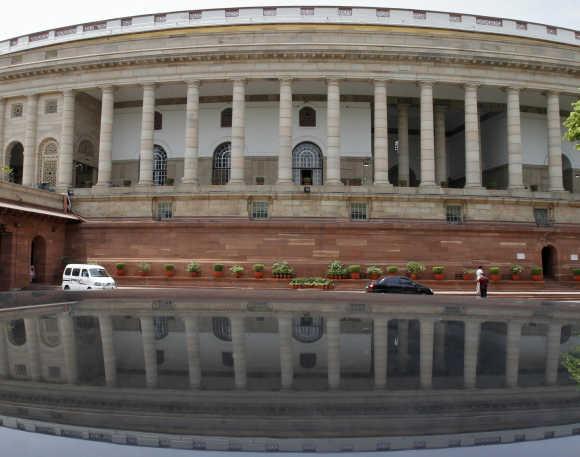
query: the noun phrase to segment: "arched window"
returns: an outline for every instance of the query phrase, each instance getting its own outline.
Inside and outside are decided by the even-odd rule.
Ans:
[[[323,334],[324,323],[322,317],[313,317],[305,316],[307,317],[294,318],[293,321],[292,333],[294,338],[298,341],[304,343],[311,343],[319,340]]]
[[[17,346],[23,346],[26,342],[26,331],[24,321],[23,319],[18,319],[7,322],[7,335],[9,340],[12,345]]]
[[[221,120],[220,124],[222,128],[228,128],[232,127],[232,108],[227,108],[221,111]]]
[[[9,147],[8,152],[9,157],[7,161],[9,167],[8,176],[9,181],[18,184],[22,184],[23,172],[23,145],[19,142],[15,142]]]
[[[82,140],[79,145],[73,161],[74,171],[74,177],[75,187],[80,188],[85,188],[92,187],[96,181],[98,159],[94,145],[90,140]]]
[[[226,317],[212,317],[212,330],[215,337],[223,341],[232,341],[231,326],[230,319]]]
[[[167,176],[167,155],[165,151],[162,147],[158,145],[154,145],[153,160],[153,181],[154,185],[162,186],[166,184]]]
[[[40,333],[41,339],[44,344],[48,347],[57,347],[60,343],[60,336],[58,322],[56,316],[44,316],[39,319]]]
[[[224,185],[228,183],[230,177],[231,161],[231,142],[226,142],[221,144],[215,149],[213,157],[212,178],[212,184],[217,185]]]
[[[38,181],[42,187],[53,188],[57,185],[56,184],[58,144],[54,139],[48,139],[41,144],[40,149],[38,175]]]
[[[293,151],[293,180],[296,184],[305,185],[323,185],[323,164],[322,153],[320,149],[316,144],[309,142],[304,142],[297,145]]]
[[[316,112],[313,108],[309,107],[303,107],[299,112],[299,127],[316,127]]]
[[[160,111],[155,111],[154,116],[154,130],[162,130],[163,126],[163,118],[162,113],[158,112]]]

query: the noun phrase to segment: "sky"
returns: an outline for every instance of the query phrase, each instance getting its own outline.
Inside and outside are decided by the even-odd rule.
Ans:
[[[300,0],[296,1],[268,0],[255,1],[249,0],[167,0],[160,1],[148,0],[99,0],[95,3],[76,0],[28,0],[14,1],[4,0],[0,20],[0,40],[12,37],[68,25],[118,17],[162,12],[210,8],[253,6],[322,5],[339,5],[421,9],[467,13],[517,19],[576,29],[580,29],[580,0],[487,0],[483,1],[465,0],[432,0],[428,1],[414,0],[385,1],[377,0],[334,0],[326,1]]]

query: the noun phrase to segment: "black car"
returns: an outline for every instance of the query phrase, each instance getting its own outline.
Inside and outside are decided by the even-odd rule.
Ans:
[[[366,292],[373,293],[391,293],[414,294],[433,295],[433,291],[429,288],[415,282],[404,276],[385,276],[374,281],[370,281],[366,288]]]

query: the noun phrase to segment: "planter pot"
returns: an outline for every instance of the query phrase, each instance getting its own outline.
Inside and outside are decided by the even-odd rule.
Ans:
[[[138,274],[139,272],[139,276],[148,276],[149,272],[145,271],[139,271]]]
[[[409,275],[410,279],[415,280],[417,279],[417,274],[415,273],[410,273]]]
[[[498,274],[490,274],[490,276],[489,276],[491,281],[499,281],[501,276]]]
[[[173,277],[175,275],[175,271],[165,271],[164,273],[166,277]]]
[[[542,281],[542,275],[532,275],[531,277],[533,281]]]
[[[126,274],[126,270],[121,270],[117,269],[116,272],[116,276],[125,276]]]
[[[198,272],[189,272],[191,277],[196,277],[200,276],[200,273]]]
[[[372,273],[368,275],[371,280],[375,280],[379,278],[379,274],[374,273]]]
[[[352,272],[354,273],[350,273],[350,278],[353,279],[360,279],[360,272]]]
[[[213,271],[213,273],[212,273],[214,278],[220,278],[224,276],[224,272],[222,271]]]
[[[512,274],[511,278],[515,281],[520,280],[520,275],[518,274]]]
[[[243,273],[234,273],[235,277],[237,278],[241,278],[243,275]]]
[[[387,276],[396,276],[399,274],[397,273],[387,272]]]
[[[263,271],[255,271],[254,274],[255,279],[262,279],[264,275]]]
[[[463,277],[464,280],[474,280],[474,275],[470,274],[464,274]]]
[[[444,274],[440,273],[442,274],[435,274],[433,275],[435,280],[443,280],[444,278]]]
[[[580,281],[580,275],[575,275],[574,278],[575,281]]]

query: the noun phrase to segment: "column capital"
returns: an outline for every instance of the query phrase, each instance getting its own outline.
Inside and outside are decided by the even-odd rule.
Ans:
[[[184,81],[186,83],[188,87],[192,87],[199,88],[201,84],[199,79],[189,79]]]
[[[293,82],[294,78],[289,76],[283,76],[278,78],[281,84],[290,84]]]
[[[387,83],[391,82],[390,81],[389,79],[385,78],[374,78],[373,80],[374,86],[377,86],[386,87]]]
[[[512,92],[511,93],[515,92],[518,93],[522,90],[524,89],[524,87],[515,85],[509,85],[511,86],[507,86],[503,89],[508,93]]]
[[[339,86],[341,81],[339,78],[326,78],[326,82],[328,86]]]
[[[152,82],[145,82],[147,83],[142,83],[141,85],[143,89],[151,90],[155,90],[158,86],[158,83]]]
[[[235,85],[241,85],[241,84],[245,85],[247,82],[247,78],[243,77],[233,77],[235,78],[231,78],[231,80],[234,84]]]
[[[105,85],[99,86],[99,88],[103,93],[108,92],[106,93],[111,93],[113,92],[115,88],[113,85],[109,84]]]
[[[551,98],[555,98],[555,97],[559,98],[560,94],[560,92],[554,91],[546,91],[546,93],[545,94],[548,99]]]
[[[475,83],[469,82],[471,83],[465,83],[464,86],[465,90],[477,91],[480,86],[480,84],[479,83]]]
[[[419,80],[417,83],[421,88],[426,87],[430,87],[432,88],[434,84],[434,81],[426,80]]]
[[[75,94],[75,90],[71,88],[66,88],[62,90],[62,94],[66,96],[70,96]]]

